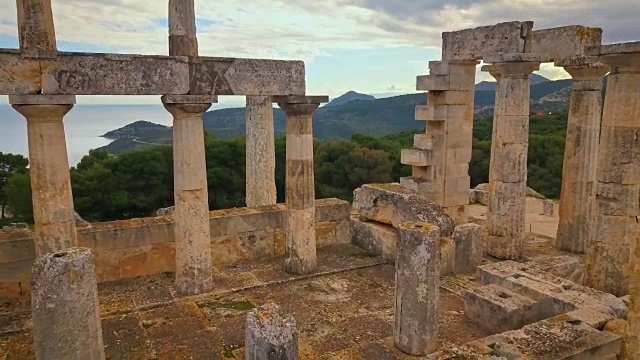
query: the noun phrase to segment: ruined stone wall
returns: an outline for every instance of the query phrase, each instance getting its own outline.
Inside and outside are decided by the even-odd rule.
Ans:
[[[173,222],[171,216],[163,216],[92,224],[91,228],[78,228],[79,246],[91,248],[95,255],[97,281],[102,282],[175,271],[175,255]],[[211,246],[214,266],[223,266],[239,262],[281,255],[285,250],[284,224],[285,206],[280,204],[267,206],[218,210],[210,212]],[[28,291],[35,251],[31,232],[0,233],[0,296],[16,297]],[[350,202],[335,199],[316,200],[316,212],[315,216],[317,245],[319,248],[336,243],[350,243]]]

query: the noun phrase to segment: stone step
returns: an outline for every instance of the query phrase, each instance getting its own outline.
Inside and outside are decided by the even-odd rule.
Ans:
[[[530,324],[539,320],[538,302],[534,300],[494,284],[490,284],[467,291],[464,297],[464,312],[466,317],[495,333],[518,329],[525,325]]]

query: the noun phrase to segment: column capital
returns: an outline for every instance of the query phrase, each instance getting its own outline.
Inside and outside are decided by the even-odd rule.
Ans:
[[[166,110],[175,116],[187,114],[202,114],[210,108],[212,104],[218,102],[217,96],[199,95],[162,95],[161,100]]]
[[[279,107],[288,115],[310,115],[321,105],[319,104],[328,102],[328,96],[273,96],[271,101],[278,103]]]
[[[64,117],[73,107],[75,103],[75,96],[71,95],[9,95],[9,101],[13,108],[26,118],[27,122],[62,122]]]
[[[599,61],[597,57],[593,56],[577,56],[556,61],[554,66],[561,66],[572,76],[573,81],[594,80],[601,80],[610,70],[609,66]]]
[[[489,64],[488,65],[484,65],[481,67],[481,71],[483,72],[487,72],[498,81],[501,79],[501,76],[495,65]]]
[[[495,68],[500,74],[500,78],[528,78],[532,72],[538,70],[541,62],[541,56],[533,53],[490,53],[484,55],[483,61],[486,63],[492,63]]]

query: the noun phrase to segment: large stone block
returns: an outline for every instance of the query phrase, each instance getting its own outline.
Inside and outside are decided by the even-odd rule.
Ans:
[[[475,271],[476,267],[482,264],[484,227],[480,225],[472,223],[465,224],[456,226],[452,237],[455,244],[455,250],[454,271],[458,273],[462,272]]]
[[[455,226],[454,222],[442,209],[439,205],[396,183],[391,183],[387,184],[366,184],[354,192],[354,202],[358,208],[361,216],[372,220],[392,225],[397,228],[401,222],[425,222],[439,227],[442,235],[446,237],[452,234]]]
[[[496,285],[491,284],[469,290],[465,293],[464,300],[464,313],[466,317],[495,333],[511,330],[518,329],[525,325],[532,323],[538,320],[538,303],[531,299],[518,294],[514,292]]]
[[[396,257],[396,244],[399,236],[397,229],[389,225],[373,222],[364,222],[354,218],[351,219],[352,235],[352,243],[360,247],[377,256],[381,256],[384,260],[390,263],[395,263]]]
[[[490,52],[525,52],[528,48],[533,26],[532,20],[525,22],[505,22],[494,25],[474,28],[451,32],[445,32],[442,34],[443,44],[442,56],[443,60],[481,60],[484,54]]]
[[[401,154],[401,164],[407,165],[421,167],[432,165],[432,155],[433,155],[431,150],[413,149],[402,149]]]
[[[552,62],[570,57],[586,55],[590,47],[599,46],[602,38],[602,29],[598,28],[593,28],[574,25],[576,26],[566,26],[532,31],[530,52],[541,55],[541,62]]]

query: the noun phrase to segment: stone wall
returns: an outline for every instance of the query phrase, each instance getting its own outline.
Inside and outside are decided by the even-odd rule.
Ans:
[[[175,263],[173,222],[171,216],[164,216],[91,224],[91,227],[77,228],[80,246],[91,248],[95,253],[97,280],[101,282],[174,271]],[[283,254],[285,250],[284,227],[284,218],[285,206],[279,204],[267,206],[218,210],[210,212],[211,243],[214,266],[223,266],[243,261],[272,257]],[[35,251],[31,233],[27,231],[16,231],[5,233],[0,232],[0,297],[6,296],[13,297],[21,295],[28,290]],[[350,243],[350,202],[334,199],[322,199],[316,201],[316,236],[318,248],[337,243]]]

